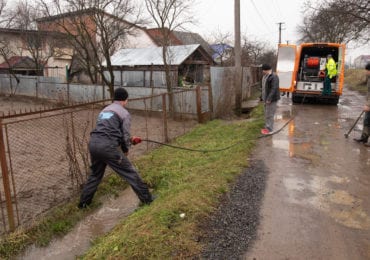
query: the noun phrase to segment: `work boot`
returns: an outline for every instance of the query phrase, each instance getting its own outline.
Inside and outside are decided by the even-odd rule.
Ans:
[[[367,143],[369,136],[365,134],[362,134],[360,138],[355,138],[353,139],[357,142]]]

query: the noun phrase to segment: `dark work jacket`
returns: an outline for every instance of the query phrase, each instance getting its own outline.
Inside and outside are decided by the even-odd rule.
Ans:
[[[121,147],[122,151],[126,153],[130,147],[130,133],[131,117],[128,111],[124,108],[117,102],[114,102],[102,110],[99,114],[95,129],[91,132],[90,139],[91,142],[96,142],[110,146]]]
[[[279,100],[280,99],[279,80],[278,76],[276,74],[272,73],[271,73],[266,80],[265,87],[265,97],[263,97],[264,102],[268,101],[275,102]]]

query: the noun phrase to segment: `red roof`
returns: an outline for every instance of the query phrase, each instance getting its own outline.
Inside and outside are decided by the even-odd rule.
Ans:
[[[18,56],[14,56],[10,58],[9,57],[8,62],[4,61],[4,62],[0,64],[0,68],[6,68],[13,67],[17,64],[21,62],[24,58],[28,58],[29,57]]]
[[[148,34],[155,42],[158,46],[162,46],[162,40],[163,38],[162,33],[160,28],[153,28],[151,29],[146,29],[146,31]],[[183,43],[172,33],[169,34],[170,40],[170,45],[183,45]],[[168,30],[167,28],[166,30]]]

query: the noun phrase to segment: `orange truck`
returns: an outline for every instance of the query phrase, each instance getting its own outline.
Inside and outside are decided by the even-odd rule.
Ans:
[[[337,43],[303,43],[299,45],[279,44],[278,53],[277,67],[276,71],[279,77],[280,83],[280,92],[292,92],[292,103],[302,103],[306,101],[311,101],[338,105],[339,98],[342,94],[344,81],[345,53],[345,45]],[[325,78],[327,57],[330,53],[335,60],[337,67],[337,75],[331,79],[331,93],[323,95],[324,82]]]

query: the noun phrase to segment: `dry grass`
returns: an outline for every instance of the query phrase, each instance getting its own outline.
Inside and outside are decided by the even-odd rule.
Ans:
[[[345,71],[345,81],[346,85],[349,89],[358,91],[362,94],[366,94],[367,92],[366,79],[367,81],[366,72],[364,69],[349,69]]]

